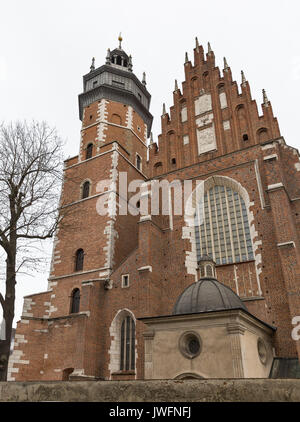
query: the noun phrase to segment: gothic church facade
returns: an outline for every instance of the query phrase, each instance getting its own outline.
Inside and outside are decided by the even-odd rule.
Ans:
[[[164,105],[158,143],[153,142],[151,134],[150,94],[147,90],[145,76],[141,82],[132,71],[132,59],[121,47],[108,51],[105,64],[96,69],[93,61],[90,72],[83,77],[83,93],[79,95],[79,116],[82,122],[79,154],[65,161],[60,211],[65,214],[54,240],[48,291],[25,297],[22,317],[17,326],[14,348],[9,364],[9,381],[85,379],[123,380],[159,378],[268,377],[276,358],[295,359],[300,356],[300,344],[291,337],[293,317],[300,315],[299,281],[300,263],[300,164],[298,150],[287,145],[281,134],[269,100],[264,92],[261,113],[252,97],[249,84],[243,73],[240,88],[233,78],[226,60],[222,72],[215,64],[215,57],[210,45],[206,54],[196,39],[193,62],[186,57],[184,65],[185,79],[181,88],[175,83],[172,106],[168,113]],[[168,189],[170,213],[144,214],[140,212],[144,200],[151,202],[151,195],[146,193],[135,205],[135,212],[122,215],[119,210],[134,194],[129,192],[126,199],[120,191],[120,175],[126,173],[125,192],[133,180],[177,182],[181,187],[187,179],[191,182],[191,192],[187,199],[187,207],[195,210],[191,220],[185,213],[175,213],[175,189]],[[108,212],[99,214],[99,204],[104,204]],[[202,190],[200,207],[197,193],[198,185]],[[199,268],[206,258],[202,274]]]

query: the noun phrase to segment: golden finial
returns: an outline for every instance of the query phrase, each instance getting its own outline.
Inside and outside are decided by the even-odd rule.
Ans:
[[[121,50],[122,46],[121,48],[121,43],[123,39],[121,35],[121,31],[118,38],[119,42],[119,47]]]

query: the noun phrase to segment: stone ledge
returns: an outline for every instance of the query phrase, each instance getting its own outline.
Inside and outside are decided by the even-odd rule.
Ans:
[[[0,402],[38,402],[42,401],[81,402],[276,402],[300,402],[300,380],[278,379],[216,379],[212,380],[162,380],[140,381],[78,381],[70,382],[59,381],[37,382],[0,382]]]

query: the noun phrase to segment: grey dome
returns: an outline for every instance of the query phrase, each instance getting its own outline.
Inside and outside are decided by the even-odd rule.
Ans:
[[[247,311],[246,307],[238,296],[228,287],[219,282],[213,278],[202,278],[202,279],[186,288],[178,298],[173,310],[173,315],[200,313],[219,310],[242,309]]]

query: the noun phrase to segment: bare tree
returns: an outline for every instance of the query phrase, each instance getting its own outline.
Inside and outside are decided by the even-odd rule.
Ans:
[[[39,123],[34,122],[30,124],[18,122],[0,126],[0,246],[4,252],[6,260],[5,277],[5,297],[0,292],[0,302],[3,312],[3,318],[5,329],[5,339],[0,340],[0,381],[6,381],[13,320],[14,315],[16,275],[25,265],[32,265],[35,261],[34,256],[30,250],[30,246],[33,241],[46,239],[52,237],[57,227],[58,221],[58,207],[59,195],[61,183],[62,143],[55,130],[50,128],[45,122]]]

